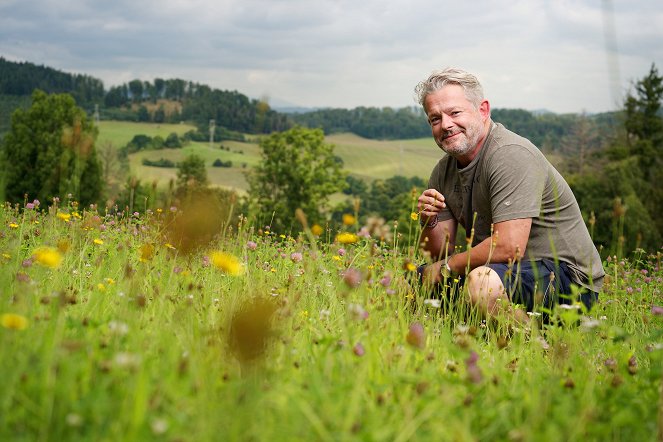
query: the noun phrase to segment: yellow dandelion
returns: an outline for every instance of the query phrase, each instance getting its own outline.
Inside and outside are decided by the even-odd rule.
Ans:
[[[13,223],[13,222],[9,224],[9,226],[10,228],[15,229],[19,227],[20,226],[16,223]]]
[[[155,247],[150,244],[143,244],[139,249],[139,260],[142,262],[146,262],[152,259],[153,258],[155,249],[153,248]]]
[[[157,207],[156,212],[160,214],[163,212],[163,209],[159,208],[158,209]]]
[[[281,234],[278,236],[282,239],[286,239],[286,235],[282,234]]]
[[[309,317],[309,312],[306,310],[301,310],[299,314],[301,318],[305,319]]]
[[[419,214],[416,212],[412,212],[410,216],[410,217],[413,221],[417,221],[419,218]]]
[[[66,222],[69,222],[71,217],[71,215],[66,213],[58,212],[56,216],[57,216],[57,218],[62,220]]]
[[[323,232],[323,228],[319,225],[318,224],[314,224],[311,228],[311,233],[316,236],[320,236]]]
[[[96,238],[93,240],[94,244],[101,245],[105,244],[104,243],[104,241],[98,238]]]
[[[25,330],[28,326],[28,319],[22,315],[11,313],[6,313],[0,316],[0,322],[3,327],[8,329],[19,330]]]
[[[111,278],[105,278],[106,283],[110,285],[111,285],[115,284],[115,280]]]
[[[58,250],[58,249],[50,247],[40,247],[35,250],[33,254],[35,262],[43,266],[51,268],[55,268],[59,267],[62,261],[62,256]]]
[[[356,234],[348,232],[341,232],[343,233],[339,233],[336,237],[336,241],[342,244],[351,244],[356,243],[359,239],[359,238]]]
[[[342,215],[342,220],[343,224],[347,226],[351,226],[355,224],[356,223],[356,219],[354,215],[347,213],[346,213]]]
[[[97,285],[97,289],[102,292],[104,292],[106,290],[106,286],[102,283],[98,283]]]
[[[340,256],[336,255],[335,254],[332,258],[332,259],[337,261],[341,261],[343,259]]]
[[[64,254],[68,251],[70,247],[70,243],[68,239],[59,239],[57,243],[57,248],[59,252]]]
[[[243,274],[244,268],[242,264],[235,256],[219,251],[215,251],[210,254],[210,260],[215,267],[230,275],[237,276]]]
[[[80,219],[82,218],[79,212],[75,211],[70,214],[75,218]]]
[[[404,263],[403,267],[405,271],[413,272],[417,270],[417,266],[411,262],[407,261],[409,262]]]

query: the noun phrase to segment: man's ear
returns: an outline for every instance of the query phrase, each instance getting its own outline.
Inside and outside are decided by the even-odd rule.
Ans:
[[[479,107],[479,111],[484,121],[490,118],[490,105],[488,100],[484,100],[480,103]]]

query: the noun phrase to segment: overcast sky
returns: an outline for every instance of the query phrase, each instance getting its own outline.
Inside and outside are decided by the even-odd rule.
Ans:
[[[84,73],[102,79],[106,88],[135,79],[180,78],[209,85],[215,88],[238,91],[253,98],[268,97],[273,106],[288,103],[305,107],[414,106],[413,87],[433,70],[453,65],[475,73],[484,85],[485,93],[493,108],[547,109],[556,112],[595,112],[616,109],[629,85],[647,74],[652,63],[663,73],[663,0],[475,0],[469,1],[411,0],[0,0],[0,56],[13,61],[29,61],[69,72]]]

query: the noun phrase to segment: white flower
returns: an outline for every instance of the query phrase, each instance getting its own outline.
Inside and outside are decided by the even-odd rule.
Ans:
[[[425,301],[424,299],[424,304],[434,308],[441,308],[441,300],[437,299],[426,299]]]

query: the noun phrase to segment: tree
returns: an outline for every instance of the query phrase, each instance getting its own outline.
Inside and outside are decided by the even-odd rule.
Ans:
[[[273,134],[261,140],[262,161],[248,177],[249,185],[249,196],[252,201],[252,207],[256,207],[269,223],[274,213],[273,228],[295,227],[294,218],[296,208],[301,208],[310,221],[318,221],[324,216],[330,195],[345,188],[345,175],[334,158],[334,145],[325,143],[322,130],[296,127],[287,131]]]
[[[82,204],[94,203],[99,198],[102,186],[101,173],[94,145],[97,134],[97,130],[82,109],[77,107],[72,96],[67,94],[56,94],[48,95],[39,89],[32,94],[32,106],[26,110],[19,109],[13,113],[10,131],[5,137],[3,145],[6,192],[5,197],[12,202],[22,202],[25,195],[47,201],[53,197],[71,194]]]
[[[177,178],[177,187],[176,194],[181,195],[196,189],[206,188],[208,184],[207,171],[206,171],[204,159],[195,154],[191,154],[183,161],[178,165]]]

